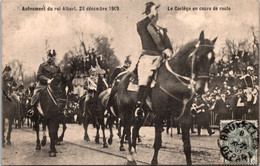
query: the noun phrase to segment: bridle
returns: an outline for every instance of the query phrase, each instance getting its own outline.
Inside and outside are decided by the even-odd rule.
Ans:
[[[173,98],[181,102],[183,102],[183,106],[184,105],[180,116],[175,119],[175,120],[179,120],[183,115],[186,108],[186,104],[191,100],[196,93],[195,90],[195,83],[196,83],[195,79],[198,78],[209,78],[209,76],[202,75],[200,76],[196,76],[194,72],[195,61],[196,55],[197,52],[200,47],[209,47],[214,48],[214,46],[210,45],[204,45],[206,44],[200,45],[200,41],[197,41],[199,42],[195,45],[195,49],[190,53],[189,57],[192,57],[191,70],[191,77],[184,76],[177,73],[173,71],[169,64],[169,59],[165,60],[165,64],[166,68],[170,73],[176,77],[179,82],[189,89],[191,89],[191,94],[189,98],[187,99],[182,100],[170,93],[164,88],[160,85],[160,87],[159,88],[168,95]],[[185,83],[182,79],[188,82],[189,83]]]

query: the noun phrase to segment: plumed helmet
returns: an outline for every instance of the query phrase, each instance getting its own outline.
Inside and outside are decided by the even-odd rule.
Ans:
[[[247,71],[253,71],[253,66],[247,66]]]
[[[132,62],[130,58],[131,55],[128,55],[125,60],[124,63],[125,64],[131,64]]]

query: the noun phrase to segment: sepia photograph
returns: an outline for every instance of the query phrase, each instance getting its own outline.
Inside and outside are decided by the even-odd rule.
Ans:
[[[7,165],[259,165],[259,17],[259,0],[253,0],[85,0],[2,0],[1,5],[2,40],[1,65],[2,74],[1,121],[1,165]]]

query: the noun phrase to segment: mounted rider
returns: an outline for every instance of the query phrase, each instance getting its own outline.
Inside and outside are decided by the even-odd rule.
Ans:
[[[128,55],[125,60],[124,63],[125,64],[121,67],[117,67],[111,75],[109,81],[109,85],[111,88],[110,96],[109,97],[108,104],[107,106],[111,108],[109,109],[113,109],[112,107],[114,103],[114,100],[113,99],[117,91],[117,86],[120,80],[119,79],[120,75],[121,75],[125,72],[126,72],[129,67],[131,66],[132,62],[130,58],[131,55]]]
[[[19,99],[15,92],[17,89],[17,84],[15,80],[11,74],[11,70],[12,70],[10,66],[7,65],[4,70],[2,74],[3,74],[2,78],[3,88],[3,92],[6,97],[10,100],[13,98],[17,101],[19,101]]]
[[[142,47],[142,53],[139,59],[137,66],[138,83],[140,87],[139,88],[137,96],[136,111],[143,111],[142,106],[146,97],[147,90],[149,89],[153,75],[158,68],[161,64],[163,58],[167,58],[172,56],[173,51],[171,43],[167,34],[167,29],[161,27],[157,25],[158,17],[158,9],[161,5],[157,5],[153,2],[148,2],[144,11],[143,14],[146,14],[146,18],[143,19],[137,23],[137,30],[139,35],[141,39]]]
[[[86,78],[86,80],[84,84],[84,89],[88,90],[87,91],[87,94],[85,100],[86,101],[90,98],[88,97],[92,97],[90,96],[94,97],[94,92],[98,91],[97,90],[97,83],[98,79],[96,75],[96,70],[93,68],[89,70],[90,76]]]
[[[35,87],[33,95],[31,99],[31,105],[35,107],[39,110],[40,113],[42,113],[42,110],[40,105],[38,101],[39,101],[41,91],[46,88],[48,84],[50,84],[53,79],[55,75],[55,74],[60,73],[60,67],[55,64],[56,54],[57,56],[55,49],[51,54],[51,50],[49,50],[47,54],[47,62],[40,64],[37,74],[37,78],[38,82]]]

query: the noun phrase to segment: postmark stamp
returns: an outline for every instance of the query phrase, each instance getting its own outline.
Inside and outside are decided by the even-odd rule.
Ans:
[[[257,121],[244,121],[224,120],[226,121],[221,121],[220,126],[220,135],[218,141],[218,145],[220,149],[221,155],[221,164],[246,164],[246,165],[250,164],[254,165],[258,163],[258,141],[259,143],[258,134],[258,126]]]

